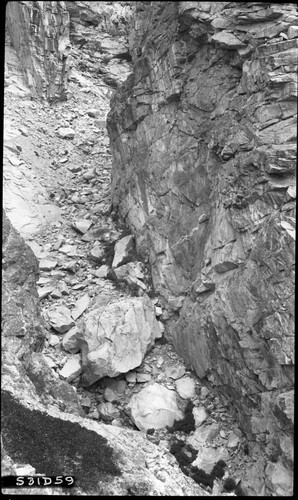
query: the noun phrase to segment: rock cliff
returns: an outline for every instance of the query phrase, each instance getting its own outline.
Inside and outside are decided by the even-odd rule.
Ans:
[[[8,2],[6,8],[6,26],[7,32],[22,64],[25,79],[33,97],[46,97],[49,101],[66,99],[67,80],[69,69],[69,61],[68,56],[70,47],[69,43],[69,13],[63,1],[58,1],[53,4],[46,2],[19,1],[17,2]]]
[[[292,494],[293,431],[295,203],[296,121],[297,117],[296,88],[298,25],[296,5],[260,2],[191,2],[134,2],[133,26],[130,35],[130,50],[133,61],[133,72],[113,96],[107,122],[113,159],[112,182],[113,211],[121,216],[135,233],[138,251],[151,265],[154,287],[163,299],[166,330],[178,353],[205,383],[215,388],[229,405],[250,441],[250,452],[256,456],[255,471],[261,470],[265,478],[256,487],[261,494]]]

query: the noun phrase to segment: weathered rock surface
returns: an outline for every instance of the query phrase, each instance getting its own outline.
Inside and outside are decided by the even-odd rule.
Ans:
[[[150,262],[155,289],[164,297],[164,306],[170,297],[185,296],[181,310],[169,311],[166,329],[177,351],[197,374],[217,389],[239,420],[242,429],[251,440],[264,449],[266,460],[270,459],[270,438],[265,441],[265,435],[277,436],[280,443],[293,437],[292,407],[294,334],[294,214],[297,107],[296,103],[297,39],[297,13],[294,4],[242,4],[219,2],[159,2],[151,3],[135,2],[134,28],[130,35],[130,48],[134,64],[133,73],[114,94],[107,122],[113,159],[112,186],[113,206],[135,233],[137,250]],[[289,453],[281,446],[276,465],[288,469],[290,478],[293,464]],[[256,482],[256,491],[271,494],[274,490],[274,479]],[[292,483],[286,480],[277,489],[291,495]]]
[[[38,264],[33,252],[11,225],[4,213],[3,226],[3,301],[2,316],[4,327],[2,333],[2,376],[1,380],[2,396],[2,475],[35,474],[53,475],[63,472],[69,474],[71,470],[78,480],[75,494],[126,495],[170,495],[188,496],[193,495],[208,496],[207,492],[182,473],[174,457],[164,449],[151,443],[141,433],[125,428],[110,426],[84,418],[74,388],[65,381],[59,380],[58,375],[48,364],[49,358],[33,350],[41,350],[44,336],[35,282],[38,275]],[[35,489],[34,494],[66,494],[59,488],[48,491]],[[32,494],[25,488],[21,490],[2,491],[7,494]],[[125,381],[109,385],[122,393],[125,386]],[[22,328],[18,329],[13,321],[16,316]],[[13,302],[16,308],[11,310]]]
[[[133,247],[134,239],[133,235],[129,235],[124,237],[116,243],[115,248],[115,253],[114,258],[112,264],[112,268],[116,268],[121,265],[128,256]]]
[[[71,315],[71,311],[65,306],[62,305],[54,308],[47,311],[47,314],[49,318],[49,322],[53,329],[59,333],[64,333],[71,329],[75,324],[73,319]]]
[[[82,354],[83,373],[82,380],[85,385],[89,385],[106,376],[115,377],[121,373],[125,373],[139,366],[148,350],[153,346],[155,339],[162,336],[160,325],[156,319],[154,306],[149,297],[145,296],[124,299],[109,303],[111,298],[99,296],[97,302],[81,321],[78,326],[78,339]]]
[[[46,333],[44,320],[41,314],[36,287],[36,282],[38,275],[38,265],[36,257],[30,248],[11,224],[3,210],[3,240],[2,249],[3,253],[2,274],[2,373],[4,384],[17,394],[24,393],[37,399],[41,396],[45,404],[55,401],[61,409],[72,413],[81,414],[81,410],[74,389],[68,384],[59,380],[53,371],[48,365],[45,358],[41,352],[44,346]]]
[[[36,393],[36,401],[40,398],[43,403],[47,406],[51,405],[54,401],[61,411],[65,411],[72,414],[83,415],[82,409],[79,403],[77,395],[74,389],[68,382],[67,377],[64,377],[64,380],[60,380],[57,374],[50,366],[45,356],[41,353],[28,353],[24,356],[23,365],[25,372],[17,365],[20,378],[21,376],[20,382],[23,386],[24,391],[28,391],[28,381],[33,384],[34,390]],[[15,377],[17,372],[13,373]],[[11,380],[8,379],[10,384],[11,384]]]
[[[131,415],[134,422],[139,429],[146,432],[149,429],[159,429],[168,426],[172,426],[175,420],[179,420],[183,417],[183,413],[179,409],[177,405],[176,396],[175,392],[168,389],[157,383],[154,383],[146,387],[132,397],[129,406],[131,410]]]
[[[65,364],[59,373],[60,377],[68,382],[72,382],[75,379],[80,376],[81,372],[82,372],[81,359],[80,355],[77,354],[67,360]]]
[[[23,353],[30,349],[34,351],[38,351],[42,349],[45,338],[45,324],[41,315],[38,296],[36,288],[36,281],[38,277],[38,262],[33,252],[20,235],[14,228],[3,210],[2,229],[2,287],[1,291],[2,309],[1,313],[2,319],[2,346],[4,357],[7,355],[21,357]]]
[[[66,98],[67,82],[69,67],[68,55],[70,46],[69,37],[69,14],[64,2],[58,2],[54,5],[30,2],[8,2],[6,8],[6,26],[20,61],[22,60],[25,77],[29,88],[33,96],[45,97],[51,101]]]
[[[177,391],[180,396],[184,399],[193,398],[195,395],[195,385],[194,380],[189,377],[185,377],[180,379],[175,382]]]

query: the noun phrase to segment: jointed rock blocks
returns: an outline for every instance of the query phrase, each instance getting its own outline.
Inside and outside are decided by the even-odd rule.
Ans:
[[[126,373],[140,365],[145,355],[153,346],[155,339],[162,336],[160,323],[156,318],[154,305],[146,294],[142,297],[133,297],[113,302],[106,298],[99,297],[93,308],[78,324],[76,336],[77,340],[77,346],[81,348],[83,370],[82,381],[85,386],[89,386],[104,377],[115,377],[122,373]]]
[[[174,312],[169,306],[167,329],[177,351],[197,374],[214,386],[231,405],[251,443],[252,453],[262,450],[269,464],[272,439],[277,439],[280,444],[277,463],[289,472],[281,486],[275,484],[273,468],[267,467],[259,491],[291,493],[291,447],[293,424],[291,417],[293,380],[294,296],[294,231],[297,94],[295,74],[297,70],[297,14],[293,4],[248,4],[231,4],[215,2],[156,2],[152,5],[136,1],[134,23],[130,38],[134,67],[133,74],[114,94],[107,122],[113,158],[112,188],[113,206],[129,224],[135,235],[137,249],[151,264],[153,283],[166,305],[170,297],[185,296],[182,307]]]
[[[70,64],[69,57],[69,13],[63,1],[52,4],[21,1],[17,2],[9,2],[6,7],[6,26],[13,45],[22,63],[25,77],[33,97],[46,97],[49,101],[66,99],[67,81]]]
[[[41,350],[45,336],[44,323],[42,319],[39,304],[39,300],[36,287],[36,282],[38,274],[38,262],[33,252],[20,235],[11,224],[3,209],[2,232],[3,230],[2,249],[3,254],[2,267],[2,291],[1,295],[2,301],[2,342],[3,354],[14,355],[21,357],[23,353],[27,351],[29,347],[33,350]]]

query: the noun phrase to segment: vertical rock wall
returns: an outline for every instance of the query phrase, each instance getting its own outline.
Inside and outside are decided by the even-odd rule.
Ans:
[[[27,83],[34,97],[45,97],[51,101],[55,99],[64,100],[66,96],[67,75],[69,70],[69,14],[63,1],[51,2],[19,1],[15,2],[8,2],[6,8],[6,27],[12,43],[22,64]]]
[[[218,389],[239,419],[241,426],[251,440],[251,452],[262,455],[256,466],[264,472],[265,482],[259,490],[287,495],[291,490],[293,411],[294,334],[295,188],[297,97],[296,77],[297,67],[298,19],[295,4],[224,2],[135,2],[134,25],[130,35],[131,52],[134,63],[133,73],[113,97],[108,122],[113,160],[112,184],[113,206],[135,232],[139,252],[150,261],[155,288],[165,300],[167,328],[177,351],[198,376]]]
[[[42,349],[45,333],[39,305],[39,300],[36,287],[36,282],[38,274],[38,263],[35,255],[11,224],[3,209],[2,230],[3,230],[2,243],[2,250],[3,254],[2,267],[2,284],[1,288],[2,310],[1,318],[2,318],[3,351],[12,356],[16,354],[19,358],[30,349],[38,351]]]

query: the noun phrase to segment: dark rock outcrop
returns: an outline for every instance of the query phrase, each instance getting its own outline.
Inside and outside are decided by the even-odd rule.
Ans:
[[[297,25],[298,19],[295,4],[217,2],[135,2],[134,28],[130,35],[130,48],[134,64],[133,73],[113,96],[107,122],[113,158],[112,186],[113,206],[134,232],[139,253],[151,263],[154,286],[168,306],[167,323],[167,330],[177,351],[198,376],[217,389],[238,417],[242,428],[251,441],[250,452],[265,456],[255,466],[265,472],[255,488],[259,493],[291,494],[292,484],[293,448],[294,295],[296,118]],[[272,455],[273,441],[278,443],[278,452]]]
[[[2,265],[2,342],[3,353],[7,352],[11,356],[16,355],[20,358],[25,353],[29,350],[36,351],[41,351],[45,337],[45,332],[44,325],[38,304],[39,300],[36,287],[36,282],[38,274],[38,262],[32,250],[25,242],[11,224],[3,209],[2,229],[3,233],[2,238],[2,252],[3,256]]]
[[[58,1],[53,4],[48,2],[18,1],[16,2],[8,2],[6,8],[6,27],[12,43],[22,64],[26,81],[33,97],[46,97],[49,101],[66,99],[67,79],[69,68],[69,13],[63,1]]]
[[[73,387],[69,384],[59,379],[52,369],[48,365],[42,353],[46,336],[45,322],[41,314],[36,285],[38,274],[38,262],[33,252],[20,235],[13,227],[3,209],[3,237],[2,250],[3,254],[2,269],[2,309],[1,313],[2,325],[2,386],[17,396],[21,391],[37,399],[41,399],[46,406],[55,403],[61,410],[76,414],[82,415],[83,412]]]

